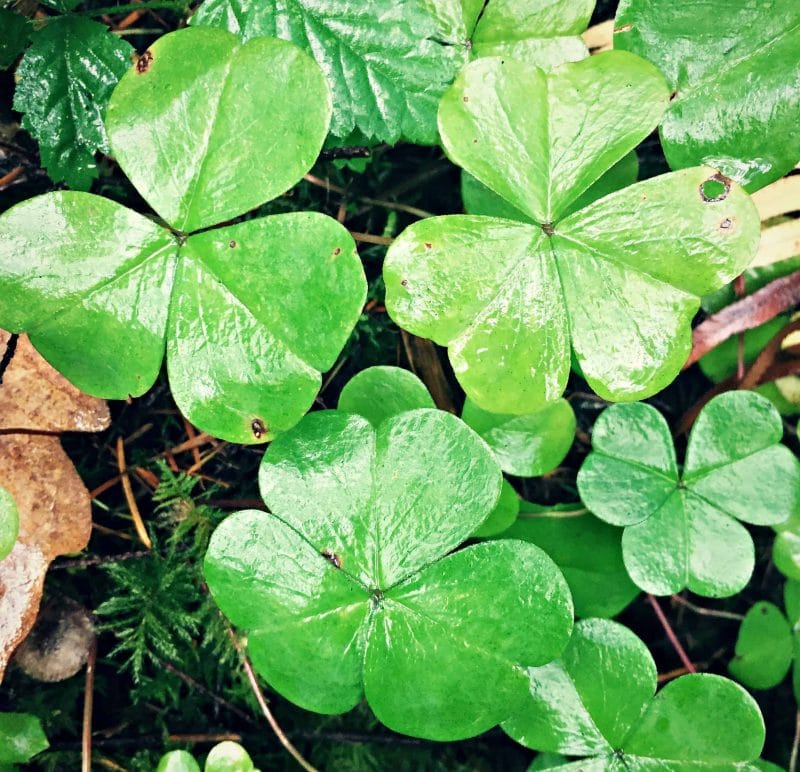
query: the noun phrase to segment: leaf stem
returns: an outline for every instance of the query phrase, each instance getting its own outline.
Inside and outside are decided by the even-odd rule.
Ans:
[[[800,711],[798,711],[796,717],[796,724],[795,733],[788,766],[788,772],[796,772],[798,757],[798,750],[800,747]]]
[[[264,716],[267,720],[276,736],[280,742],[288,752],[306,772],[320,772],[304,758],[282,730],[268,706],[267,701],[259,684],[256,675],[248,658],[242,648],[240,641],[231,627],[226,624],[228,633],[236,650],[250,685]]]
[[[187,3],[182,0],[149,0],[148,2],[134,3],[130,3],[113,6],[106,6],[77,12],[81,15],[93,16],[114,15],[124,13],[128,13],[139,10],[143,11],[150,10],[172,10],[185,12],[187,8]]]
[[[519,512],[518,519],[564,518],[572,518],[582,516],[589,513],[588,508],[584,507],[567,510],[548,510],[541,512]]]
[[[81,766],[82,772],[91,772],[92,719],[93,709],[93,700],[94,678],[97,654],[97,643],[94,639],[89,650],[86,668],[82,726],[81,757],[82,762]]]
[[[679,595],[673,595],[671,599],[673,603],[677,603],[700,615],[736,621],[742,621],[745,615],[727,611],[707,608],[699,606],[689,601],[685,598]]]
[[[648,593],[646,597],[648,601],[653,608],[656,615],[673,647],[686,669],[690,673],[697,673],[696,668],[686,653],[679,641],[669,622],[655,597]]]

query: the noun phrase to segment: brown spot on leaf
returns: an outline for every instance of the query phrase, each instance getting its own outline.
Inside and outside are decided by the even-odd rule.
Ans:
[[[333,251],[333,256],[338,256],[342,251],[340,247],[336,247]]]
[[[401,286],[406,287],[408,284],[408,280],[406,279],[402,279],[401,282]]]
[[[465,95],[464,97],[463,95],[463,102],[467,103],[468,101],[469,103],[469,97]]]
[[[719,228],[723,230],[729,230],[733,225],[733,219],[725,217],[719,224]]]
[[[424,245],[426,249],[432,249],[432,243],[430,242],[424,242]]]
[[[732,180],[721,173],[717,172],[709,178],[701,183],[699,187],[700,198],[707,203],[715,203],[720,202],[726,199],[730,193]]]
[[[256,439],[260,439],[266,435],[267,429],[264,423],[261,419],[257,418],[251,422],[251,430],[253,434]]]
[[[327,559],[332,565],[338,569],[342,569],[342,562],[340,556],[336,553],[330,550],[326,549],[321,552],[321,555]]]
[[[234,240],[230,240],[229,242],[229,246],[230,248],[234,248],[237,246],[237,242]]]
[[[146,73],[150,69],[153,59],[153,55],[149,49],[138,57],[135,65],[137,73],[142,74]]]

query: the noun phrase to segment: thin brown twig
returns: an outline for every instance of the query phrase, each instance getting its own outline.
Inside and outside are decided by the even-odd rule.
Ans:
[[[0,177],[0,190],[6,187],[9,185],[15,180],[24,172],[24,168],[22,165],[18,165],[8,173]]]
[[[670,598],[673,603],[677,603],[700,615],[717,618],[735,621],[742,621],[745,617],[740,614],[723,610],[711,609],[699,606],[691,602],[685,598],[679,595],[674,595]]]
[[[648,593],[646,597],[653,609],[669,640],[684,666],[689,673],[696,673],[697,671],[695,666],[684,650],[670,624],[659,604],[654,596]]]
[[[796,772],[798,757],[798,752],[800,748],[800,711],[798,711],[796,718],[796,727],[788,767],[788,772]]]
[[[82,772],[91,772],[92,721],[94,676],[97,654],[97,648],[96,641],[92,641],[89,651],[86,668],[82,731],[82,763],[81,768]]]
[[[269,707],[251,664],[243,650],[241,644],[232,628],[228,627],[228,633],[240,659],[249,683],[264,716],[267,720],[279,741],[288,752],[306,772],[320,772],[302,756],[280,727]]]
[[[121,436],[117,438],[117,460],[121,478],[124,493],[134,524],[137,534],[140,540],[148,549],[152,549],[152,543],[146,529],[135,499],[127,470],[124,449],[123,439]]]
[[[349,231],[354,240],[358,242],[388,246],[395,242],[393,238],[381,236],[355,231]]]

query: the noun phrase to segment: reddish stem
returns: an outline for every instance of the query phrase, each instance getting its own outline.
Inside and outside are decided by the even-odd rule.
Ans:
[[[697,673],[696,668],[684,650],[663,611],[653,595],[647,594],[647,598],[673,647],[686,669],[690,673]]]

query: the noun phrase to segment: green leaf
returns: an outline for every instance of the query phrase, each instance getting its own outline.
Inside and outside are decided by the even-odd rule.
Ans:
[[[29,20],[24,16],[9,9],[0,8],[0,70],[10,67],[28,43],[30,34]]]
[[[214,746],[209,753],[204,766],[205,772],[258,772],[246,750],[236,742],[224,741]]]
[[[547,73],[517,61],[488,58],[470,63],[443,98],[439,113],[443,142],[451,158],[537,224],[477,216],[434,217],[412,224],[389,248],[384,267],[387,309],[394,320],[408,331],[447,346],[455,374],[469,397],[486,411],[517,414],[531,413],[563,393],[570,366],[570,345],[588,382],[604,399],[629,400],[656,393],[676,376],[690,351],[690,322],[699,305],[699,296],[737,276],[755,254],[760,231],[757,212],[743,191],[730,183],[711,201],[703,188],[715,179],[712,170],[698,168],[651,179],[611,194],[568,216],[573,202],[653,129],[669,97],[663,80],[653,67],[626,53],[610,52]]]
[[[17,539],[19,531],[19,513],[14,499],[8,491],[4,488],[0,487],[0,560],[3,560],[12,550]]]
[[[332,218],[313,212],[297,212],[256,219],[190,236],[181,250],[171,301],[167,343],[167,362],[172,393],[180,409],[196,425],[212,434],[241,442],[268,439],[294,425],[313,402],[321,382],[321,371],[331,368],[359,317],[366,293],[363,270],[350,234]],[[256,432],[253,421],[260,421],[263,426]]]
[[[334,111],[330,130],[338,137],[345,137],[358,128],[368,140],[393,143],[402,137],[415,143],[432,144],[437,140],[435,117],[438,100],[466,58],[466,45],[450,45],[438,40],[438,24],[423,0],[406,0],[401,3],[386,3],[381,0],[290,0],[286,3],[275,0],[205,0],[192,19],[192,24],[222,28],[237,34],[244,42],[262,35],[280,37],[298,44],[312,54],[324,71],[333,92]]]
[[[715,384],[737,373],[739,336],[735,334],[711,350],[699,360],[700,370]],[[771,338],[789,322],[789,317],[785,315],[779,315],[766,323],[744,332],[743,361],[745,365],[750,365],[764,348]]]
[[[725,597],[741,590],[751,575],[754,560],[752,539],[737,520],[757,525],[772,525],[786,521],[800,506],[800,462],[781,444],[782,422],[775,408],[763,397],[750,391],[723,392],[703,408],[690,435],[683,475],[679,475],[668,424],[655,409],[642,403],[609,407],[594,424],[593,449],[579,471],[577,483],[583,501],[598,517],[612,524],[624,526],[623,545],[624,562],[633,581],[645,591],[662,595],[675,593],[685,588],[709,597]]]
[[[359,415],[365,418],[375,427],[385,420],[402,412],[419,408],[435,408],[434,402],[423,382],[414,374],[401,368],[388,366],[374,366],[366,369],[358,373],[343,387],[339,397],[338,410]]]
[[[16,71],[17,84],[14,99],[14,108],[23,113],[22,125],[39,143],[42,162],[54,182],[64,181],[72,188],[88,189],[97,172],[95,157],[97,151],[108,153],[109,147],[103,123],[103,116],[113,89],[129,65],[132,48],[127,42],[111,34],[105,26],[80,16],[64,16],[48,20],[47,25],[33,35],[33,43],[26,53]]]
[[[784,679],[791,665],[794,655],[793,650],[792,631],[783,613],[774,604],[762,601],[755,604],[749,610],[740,627],[735,648],[735,658],[730,661],[729,668],[732,675],[747,686],[754,689],[768,689],[774,687]]]
[[[200,766],[189,752],[182,750],[175,750],[167,753],[162,756],[159,762],[156,772],[200,772]]]
[[[630,579],[623,563],[622,548],[622,530],[606,524],[591,514],[580,503],[559,505],[549,508],[524,501],[520,505],[520,514],[511,527],[501,534],[503,538],[520,539],[537,545],[553,559],[563,573],[570,588],[577,617],[611,617],[620,613],[640,592]]]
[[[588,619],[576,623],[571,641],[560,659],[544,667],[529,668],[530,687],[528,705],[501,726],[518,742],[538,750],[593,757],[574,768],[606,770],[628,769],[639,770],[705,768],[723,769],[725,765],[756,760],[764,743],[764,723],[756,703],[743,689],[730,680],[711,674],[686,675],[671,682],[656,695],[656,667],[645,645],[629,629],[608,620]],[[691,767],[669,762],[688,762]]]
[[[0,716],[0,764],[19,764],[27,762],[36,755],[49,747],[49,743],[42,729],[40,721],[37,717],[28,714],[2,712]]]
[[[800,137],[795,129],[800,116],[800,89],[796,76],[797,52],[800,42],[800,6],[793,0],[778,0],[770,5],[743,3],[732,4],[724,0],[687,0],[674,9],[656,0],[622,0],[616,13],[614,46],[648,58],[662,70],[675,94],[661,126],[662,145],[671,168],[682,168],[702,163],[715,167],[753,191],[786,174],[800,158]]]
[[[800,581],[800,518],[796,511],[788,522],[775,527],[776,534],[773,544],[772,559],[779,571],[789,579]]]
[[[110,143],[117,161],[145,199],[164,220],[178,230],[188,232],[214,225],[235,217],[288,190],[313,165],[322,146],[331,114],[331,97],[321,71],[305,53],[281,40],[259,38],[241,46],[234,35],[218,30],[200,29],[173,31],[157,40],[121,80],[110,101],[106,118]]]
[[[516,476],[529,477],[542,475],[555,469],[565,457],[574,440],[576,425],[575,415],[569,403],[563,398],[547,404],[537,412],[521,416],[495,414],[483,410],[467,398],[462,411],[462,419],[484,439],[496,455],[503,471]]]
[[[569,61],[579,61],[589,54],[580,34],[586,29],[595,6],[595,0],[561,0],[545,3],[532,3],[528,0],[493,0],[485,6],[472,38],[472,53],[473,57],[505,56],[547,68]]]
[[[28,332],[40,353],[79,388],[97,397],[122,398],[143,394],[155,381],[166,350],[172,393],[186,416],[204,431],[234,442],[264,442],[296,423],[313,402],[323,371],[332,366],[358,319],[366,293],[365,277],[352,238],[340,224],[322,214],[298,212],[255,219],[194,234],[176,234],[110,201],[84,193],[58,192],[24,201],[0,217],[0,325],[14,332]],[[242,47],[225,31],[179,30],[160,39],[136,68],[123,78],[112,100],[110,131],[121,164],[135,165],[134,182],[160,211],[196,228],[240,213],[294,183],[313,164],[326,130],[330,102],[322,73],[301,51],[282,41],[254,41]],[[289,88],[303,97],[266,101]],[[218,92],[220,69],[227,73],[225,94]],[[231,173],[248,180],[248,185],[235,184]],[[149,136],[155,150],[140,145]],[[189,134],[187,125],[204,130]],[[268,148],[268,161],[258,160]]]
[[[229,517],[214,533],[206,556],[205,575],[214,598],[233,623],[248,630],[248,649],[256,668],[277,691],[300,706],[322,713],[342,713],[365,697],[379,719],[393,730],[441,741],[477,735],[507,717],[524,694],[523,664],[542,664],[556,657],[568,640],[573,612],[566,583],[552,561],[538,547],[514,541],[485,542],[444,557],[474,532],[494,506],[500,491],[500,469],[486,445],[458,419],[442,411],[422,409],[387,418],[376,428],[360,417],[331,411],[308,414],[299,425],[273,442],[261,463],[260,486],[270,514],[248,510]]]
[[[485,538],[504,533],[515,521],[520,510],[520,498],[508,481],[503,480],[500,497],[495,507],[484,522],[472,535],[476,538]]]
[[[170,290],[175,269],[178,246],[171,234],[150,220],[107,199],[85,193],[64,191],[32,198],[10,209],[0,220],[0,323],[11,332],[27,332],[41,354],[81,390],[96,396],[119,399],[143,394],[155,381],[162,363]]]

